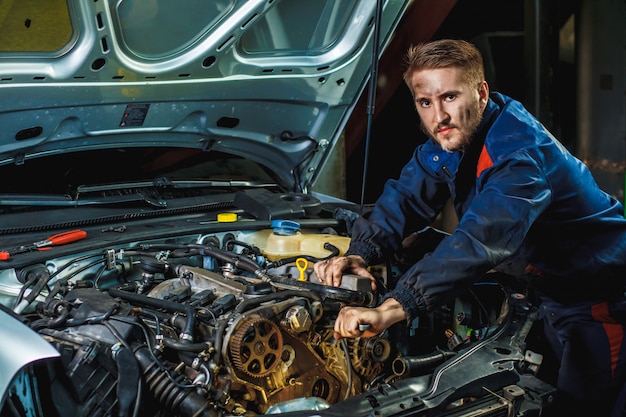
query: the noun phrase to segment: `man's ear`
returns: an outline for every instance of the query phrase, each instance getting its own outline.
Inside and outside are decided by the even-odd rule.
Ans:
[[[479,86],[478,91],[479,95],[479,99],[481,106],[481,108],[485,108],[489,98],[489,87],[486,81],[483,81]]]

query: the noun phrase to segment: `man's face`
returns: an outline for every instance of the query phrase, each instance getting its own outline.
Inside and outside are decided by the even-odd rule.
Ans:
[[[464,149],[470,142],[481,120],[488,98],[488,85],[483,81],[479,86],[471,86],[462,78],[462,70],[457,68],[424,69],[413,73],[411,80],[412,90],[416,108],[420,117],[423,131],[437,142],[445,150],[450,152]]]

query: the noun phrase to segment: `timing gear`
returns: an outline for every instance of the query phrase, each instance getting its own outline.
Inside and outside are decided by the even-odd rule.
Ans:
[[[272,372],[279,362],[282,353],[283,341],[282,335],[278,326],[270,320],[262,318],[251,318],[245,320],[234,333],[231,338],[229,348],[232,362],[236,369],[252,377],[262,377]]]

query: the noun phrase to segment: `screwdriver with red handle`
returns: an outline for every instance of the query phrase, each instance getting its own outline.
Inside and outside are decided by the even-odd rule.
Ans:
[[[10,259],[10,257],[16,254],[21,253],[39,250],[46,250],[53,246],[63,245],[83,239],[88,235],[84,230],[73,230],[71,231],[65,232],[53,235],[44,240],[38,241],[28,245],[19,246],[15,248],[5,251],[0,251],[0,261]]]

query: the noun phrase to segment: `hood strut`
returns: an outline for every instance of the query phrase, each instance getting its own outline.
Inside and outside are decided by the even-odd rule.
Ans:
[[[369,87],[367,102],[367,118],[366,139],[362,182],[360,204],[360,214],[363,214],[364,206],[365,191],[367,175],[372,129],[373,117],[375,109],[375,102],[377,82],[377,77],[380,45],[379,44],[381,19],[382,15],[382,6],[383,0],[377,0],[377,4],[375,14],[374,33],[374,37],[372,45],[372,62],[370,70]]]

